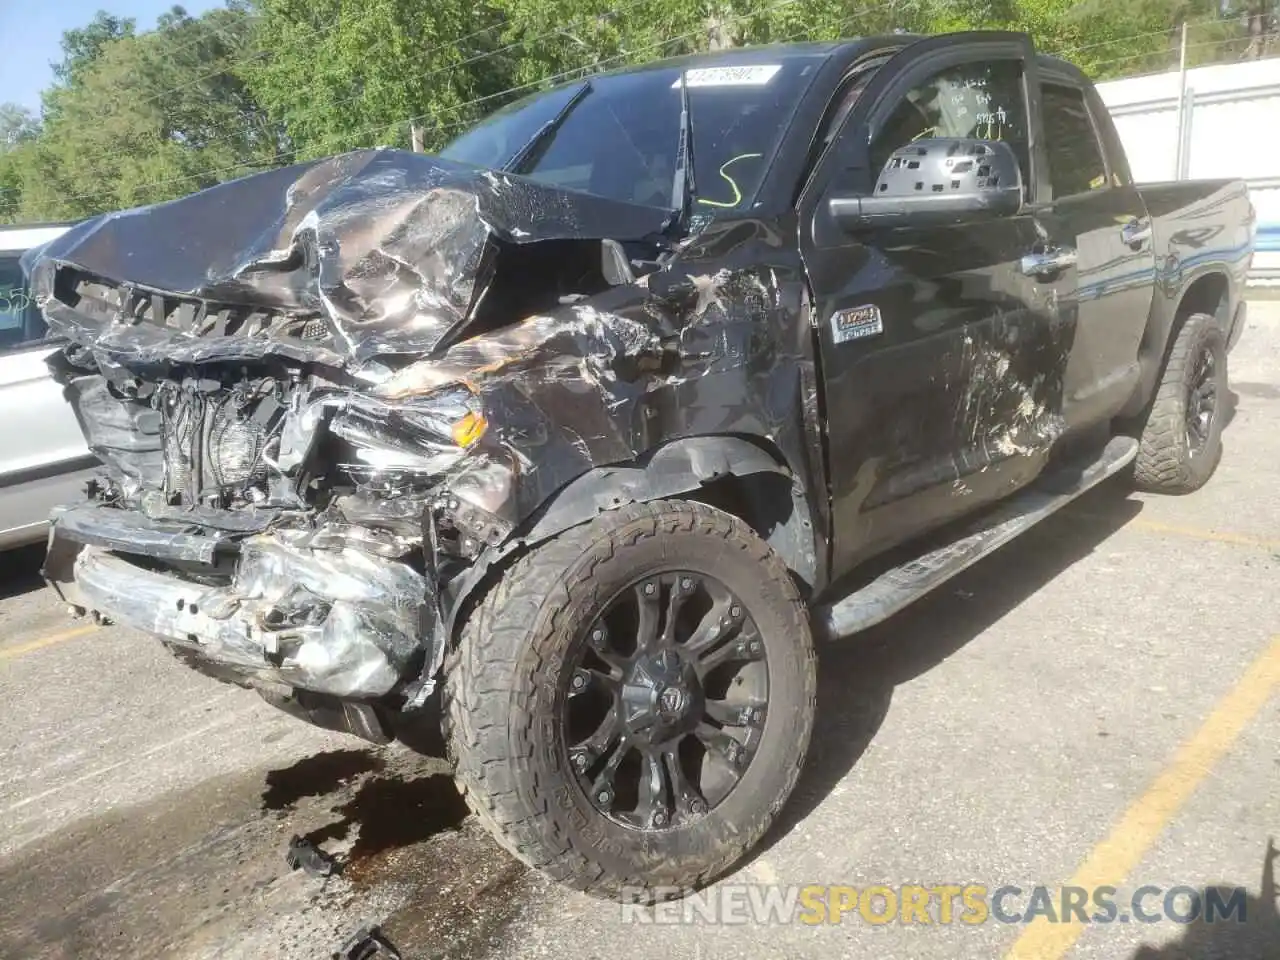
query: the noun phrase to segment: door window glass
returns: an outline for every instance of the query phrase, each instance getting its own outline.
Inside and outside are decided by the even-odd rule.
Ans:
[[[37,309],[32,301],[17,254],[0,255],[0,351],[10,349],[41,338],[44,334],[44,327]]]
[[[1045,85],[1042,89],[1043,113],[1050,179],[1055,198],[1084,193],[1105,187],[1107,179],[1101,150],[1081,91],[1067,87]]]
[[[1007,142],[1019,159],[1024,185],[1030,182],[1027,112],[1022,81],[1022,65],[1014,59],[962,64],[944,69],[918,85],[906,94],[884,123],[872,141],[871,158],[874,172],[880,170],[894,150],[924,138],[965,138]]]

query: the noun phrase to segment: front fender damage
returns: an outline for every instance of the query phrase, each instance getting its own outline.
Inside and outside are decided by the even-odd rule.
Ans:
[[[670,442],[717,435],[755,437],[783,457],[751,466],[791,476],[797,512],[807,503],[806,466],[814,461],[803,413],[814,408],[801,270],[763,223],[712,224],[677,242],[661,234],[665,213],[383,150],[213,188],[184,201],[105,217],[30,258],[33,283],[51,328],[72,342],[51,365],[73,399],[89,444],[107,469],[90,506],[73,506],[55,518],[46,576],[68,602],[154,633],[208,673],[256,686],[411,707],[424,701],[440,668],[457,602],[493,560],[544,534],[559,492],[594,471],[639,468]],[[208,238],[173,254],[168,232],[198,213],[226,219],[222,244]],[[818,547],[812,539],[793,550],[812,577]]]

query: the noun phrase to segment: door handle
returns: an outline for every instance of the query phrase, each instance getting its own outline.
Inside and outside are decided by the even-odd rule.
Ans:
[[[1121,227],[1121,233],[1122,241],[1127,245],[1135,248],[1151,238],[1152,231],[1150,219],[1133,218]]]
[[[1047,279],[1076,264],[1078,255],[1074,249],[1062,248],[1052,248],[1050,249],[1025,255],[1021,258],[1021,270],[1024,275],[1040,279]]]

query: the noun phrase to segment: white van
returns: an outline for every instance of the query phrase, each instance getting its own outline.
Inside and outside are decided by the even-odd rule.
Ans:
[[[19,261],[24,251],[52,240],[69,228],[71,224],[0,226],[0,550],[42,540],[46,536],[48,515],[54,506],[81,498],[96,459],[89,453],[71,405],[63,397],[62,388],[52,380],[44,361],[59,345],[46,337],[44,321],[30,296]]]

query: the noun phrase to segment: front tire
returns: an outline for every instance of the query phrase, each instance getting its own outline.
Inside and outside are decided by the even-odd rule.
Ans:
[[[1178,331],[1145,423],[1134,468],[1135,485],[1147,491],[1174,494],[1190,493],[1202,487],[1214,473],[1222,455],[1221,431],[1228,390],[1226,334],[1214,316],[1193,313]]]
[[[508,569],[468,618],[445,678],[446,723],[460,786],[475,814],[511,853],[560,882],[599,896],[661,898],[705,884],[729,868],[761,839],[795,786],[806,753],[816,701],[815,659],[806,609],[784,563],[750,528],[733,516],[696,502],[662,501],[615,510],[535,548]]]

